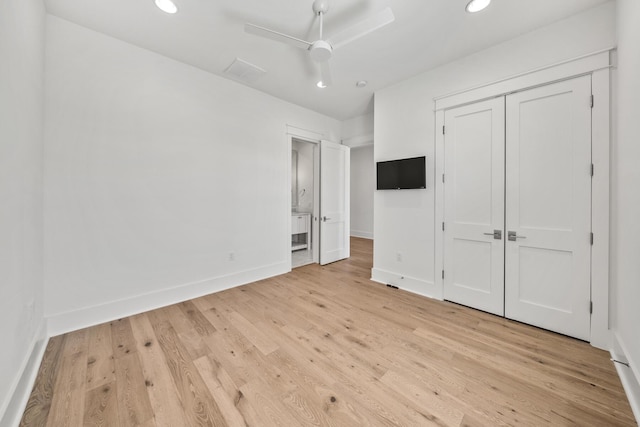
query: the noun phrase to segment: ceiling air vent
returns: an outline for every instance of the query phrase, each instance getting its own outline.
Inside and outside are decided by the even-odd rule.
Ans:
[[[241,80],[247,82],[252,82],[256,80],[265,74],[267,74],[265,70],[261,68],[243,60],[237,57],[228,68],[224,72],[228,75],[236,79]]]

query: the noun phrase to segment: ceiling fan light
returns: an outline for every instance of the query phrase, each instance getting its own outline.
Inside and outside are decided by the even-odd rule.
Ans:
[[[171,14],[175,14],[177,11],[177,7],[173,1],[171,0],[155,0],[155,4],[158,8],[167,13]]]
[[[490,4],[491,0],[471,0],[467,5],[465,9],[467,12],[472,13],[478,12],[484,9]]]
[[[318,88],[323,89],[327,87],[322,80],[321,80],[317,82],[316,85]]]

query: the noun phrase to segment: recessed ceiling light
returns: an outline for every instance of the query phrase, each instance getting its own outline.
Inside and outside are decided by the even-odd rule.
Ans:
[[[491,0],[471,0],[467,5],[465,10],[470,13],[473,13],[478,12],[484,9],[490,4]]]
[[[177,7],[173,1],[171,0],[155,0],[155,3],[158,8],[167,13],[172,14],[176,13],[177,11]]]
[[[319,88],[323,89],[327,87],[323,82],[322,80],[321,80],[317,82],[316,86]]]
[[[359,88],[363,88],[367,86],[368,82],[364,80],[363,80],[356,82],[356,86]]]

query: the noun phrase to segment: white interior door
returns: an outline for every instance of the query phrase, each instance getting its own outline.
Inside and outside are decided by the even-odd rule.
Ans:
[[[445,171],[444,196],[445,200],[444,263],[444,297],[448,300],[500,315],[504,314],[504,192],[504,97],[485,101],[445,111]]]
[[[350,209],[350,150],[348,146],[322,140],[320,150],[320,264],[323,265],[349,257],[350,253]]]
[[[506,183],[506,231],[514,236],[506,240],[505,269],[505,313],[506,317],[586,340],[590,338],[590,277],[591,139],[590,76],[574,79],[506,96]]]

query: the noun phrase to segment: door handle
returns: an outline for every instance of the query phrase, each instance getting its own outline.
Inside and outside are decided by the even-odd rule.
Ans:
[[[515,241],[518,239],[526,239],[526,236],[518,236],[516,231],[508,231],[508,240],[511,241]]]
[[[327,222],[325,221],[330,220],[332,219],[325,216],[323,216],[322,219],[323,222]]]
[[[502,238],[502,230],[494,230],[494,232],[492,233],[482,233],[485,235],[489,236],[493,236],[493,238],[497,240],[501,240]]]

